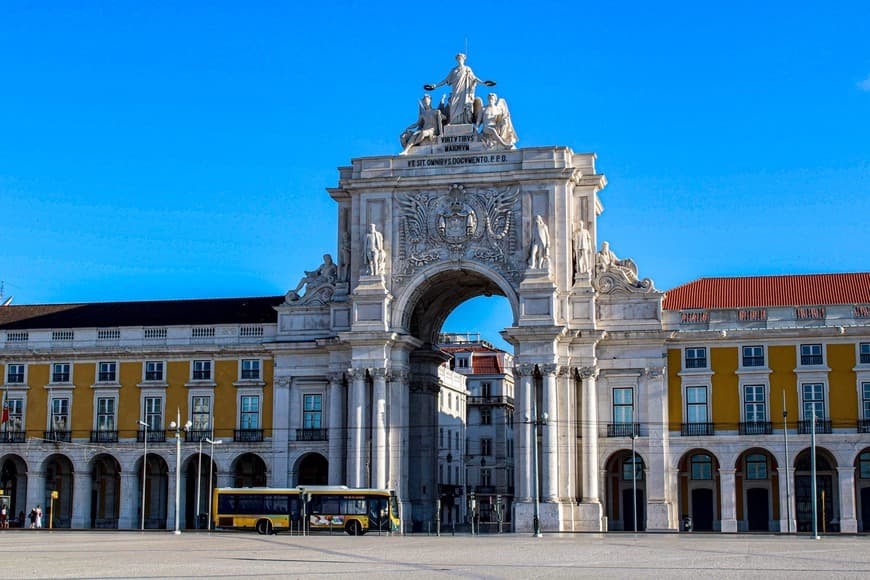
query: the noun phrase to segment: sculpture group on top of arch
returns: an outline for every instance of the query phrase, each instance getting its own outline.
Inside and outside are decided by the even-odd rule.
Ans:
[[[465,64],[466,55],[460,52],[456,57],[457,65],[438,83],[424,85],[424,90],[431,91],[446,85],[450,87],[450,92],[442,95],[439,105],[433,108],[431,94],[424,94],[418,105],[418,118],[401,133],[400,140],[403,149],[400,155],[412,153],[417,146],[436,141],[442,135],[452,129],[453,134],[470,136],[481,143],[489,150],[505,150],[514,149],[518,138],[513,126],[507,101],[493,93],[488,93],[485,105],[482,98],[475,94],[477,85],[482,84],[488,87],[495,86],[495,81],[478,79],[471,68]]]

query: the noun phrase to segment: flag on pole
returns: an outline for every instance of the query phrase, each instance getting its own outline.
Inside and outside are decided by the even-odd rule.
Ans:
[[[4,424],[8,421],[9,417],[9,413],[7,397],[7,393],[4,389],[3,396],[2,415],[2,419],[0,419],[0,424]]]

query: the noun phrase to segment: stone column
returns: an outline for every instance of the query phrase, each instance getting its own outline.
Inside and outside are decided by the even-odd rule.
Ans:
[[[720,482],[720,500],[721,510],[720,519],[722,532],[729,532],[733,533],[737,532],[736,503],[736,496],[735,473],[735,469],[723,469],[719,468]]]
[[[364,486],[363,481],[363,413],[366,395],[365,390],[366,370],[359,368],[349,369],[348,373],[351,378],[351,387],[348,404],[348,424],[349,440],[347,458],[347,478],[350,487],[358,488]]]
[[[291,377],[284,376],[274,378],[272,437],[271,441],[272,447],[271,486],[280,488],[288,487],[288,457],[290,424],[289,423],[289,406]],[[170,490],[169,497],[174,499],[174,471],[170,475]]]
[[[515,371],[519,378],[519,384],[517,390],[517,412],[515,416],[518,420],[515,421],[517,441],[516,450],[516,500],[522,502],[533,502],[532,494],[533,462],[532,446],[532,425],[530,421],[534,420],[532,403],[533,393],[533,377],[534,365],[528,364],[516,365]]]
[[[854,479],[855,469],[852,465],[847,467],[838,467],[840,511],[840,529],[841,533],[857,533],[856,505],[855,496],[855,481]]]
[[[556,381],[556,375],[559,369],[557,364],[546,364],[540,366],[543,377],[542,402],[542,409],[537,420],[543,419],[543,414],[547,413],[547,422],[543,426],[542,456],[541,460],[542,472],[541,501],[556,502],[559,498],[558,481],[558,446],[559,420]]]
[[[559,410],[558,449],[559,474],[558,493],[563,502],[571,504],[576,496],[575,483],[575,448],[576,436],[575,429],[574,380],[570,367],[560,366],[557,378],[557,390],[560,394],[558,406]]]
[[[386,368],[377,368],[372,370],[373,378],[372,425],[372,458],[371,481],[367,484],[375,488],[386,488],[387,451],[386,410]]]
[[[329,454],[328,479],[329,485],[341,485],[345,483],[344,475],[344,461],[345,457],[343,452],[345,443],[344,426],[345,391],[342,373],[331,373],[329,377],[329,416],[328,446]]]
[[[635,421],[641,423],[640,432],[641,439],[636,442],[647,447],[646,467],[648,476],[646,483],[647,518],[646,527],[647,531],[674,531],[678,529],[678,523],[675,511],[675,499],[678,495],[677,489],[671,487],[670,480],[669,421],[666,385],[663,367],[645,368],[639,388],[637,399],[638,403],[638,411]],[[641,412],[640,403],[646,400],[646,413]],[[646,433],[642,428],[646,423]]]
[[[31,509],[38,504],[45,505],[45,480],[43,472],[34,469],[27,472],[26,489],[26,494],[24,506],[25,515],[28,516]],[[25,521],[25,527],[29,527],[29,520],[26,516]],[[17,517],[17,513],[13,514]],[[75,496],[72,501],[75,501]]]
[[[168,467],[167,478],[166,513],[166,530],[174,530],[175,526],[175,504],[176,474],[174,461],[165,461]],[[172,441],[173,447],[171,457],[175,459],[174,440],[174,436],[172,437],[167,433],[167,442]],[[286,450],[284,454],[286,463]],[[219,482],[218,487],[222,487]]]
[[[402,369],[393,369],[388,376],[389,386],[389,425],[388,430],[389,462],[387,486],[396,490],[401,505],[407,498],[408,452],[408,434],[409,420],[408,391],[409,371]]]
[[[92,483],[91,474],[87,469],[75,470],[73,481],[73,507],[71,524],[71,528],[91,528],[90,516],[91,512],[91,495]]]
[[[779,479],[780,533],[796,533],[796,516],[794,498],[794,469],[779,467],[777,470],[779,475]],[[787,494],[786,480],[789,484],[790,494]]]
[[[579,370],[582,381],[582,414],[581,431],[583,456],[582,461],[582,499],[583,503],[600,503],[600,498],[598,480],[599,469],[598,446],[598,415],[597,410],[598,402],[596,381],[598,372],[595,367],[583,367]]]
[[[121,479],[120,502],[120,510],[118,524],[118,529],[133,529],[138,528],[139,518],[141,514],[140,508],[141,496],[139,488],[139,474],[134,471],[128,471],[120,474]]]

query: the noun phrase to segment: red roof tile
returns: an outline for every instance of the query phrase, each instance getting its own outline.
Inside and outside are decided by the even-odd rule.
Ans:
[[[473,365],[473,370],[474,374],[498,374],[502,373],[501,367],[498,356],[474,355],[472,359]]]
[[[666,292],[662,305],[666,310],[766,307],[781,306],[801,306],[870,303],[870,273],[845,273],[841,274],[822,274],[711,278],[702,278],[677,287]]]

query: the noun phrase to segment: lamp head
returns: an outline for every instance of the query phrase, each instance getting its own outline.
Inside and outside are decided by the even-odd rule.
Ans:
[[[185,424],[184,426],[184,430],[187,431],[189,431],[192,425],[192,423],[189,419]]]
[[[174,430],[177,428],[177,424],[175,421],[171,421],[169,424],[169,428],[170,430]]]
[[[542,416],[542,419],[545,424],[548,420],[548,413],[544,412]]]
[[[149,428],[149,424],[143,421],[139,420],[138,423],[140,425],[147,428],[148,426]]]

